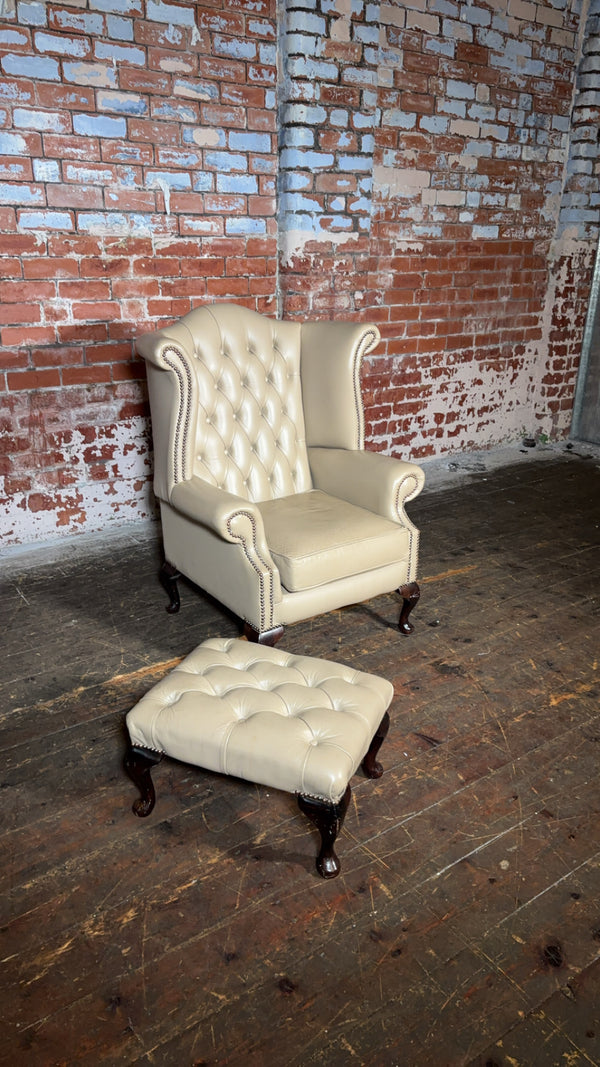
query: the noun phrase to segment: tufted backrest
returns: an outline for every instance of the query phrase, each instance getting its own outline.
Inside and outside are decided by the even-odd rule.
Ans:
[[[300,324],[272,320],[244,307],[228,304],[217,304],[194,310],[179,321],[191,335],[194,357],[192,367],[197,387],[196,421],[191,434],[191,465],[193,474],[232,493],[252,501],[262,501],[305,491],[312,486],[306,447],[300,373]]]

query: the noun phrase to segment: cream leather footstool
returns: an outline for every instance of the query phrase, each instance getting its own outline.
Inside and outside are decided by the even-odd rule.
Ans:
[[[137,816],[148,816],[156,800],[150,770],[165,754],[200,767],[297,794],[300,808],[321,832],[321,847],[317,860],[317,870],[325,878],[336,877],[341,867],[333,847],[351,798],[349,781],[361,763],[366,776],[378,779],[384,771],[375,758],[389,728],[388,708],[393,696],[393,687],[387,680],[335,663],[237,639],[212,639],[203,643],[143,697],[127,716],[130,745],[124,767],[142,794],[132,807]]]

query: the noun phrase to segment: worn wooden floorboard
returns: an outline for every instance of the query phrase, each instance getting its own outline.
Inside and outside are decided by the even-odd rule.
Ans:
[[[423,494],[410,509],[422,532],[421,603],[414,613],[416,632],[407,640],[397,634],[398,599],[392,594],[290,627],[281,643],[286,650],[338,660],[393,680],[392,729],[381,754],[386,770],[382,780],[353,779],[353,800],[338,845],[343,874],[328,884],[315,873],[316,836],[291,797],[166,760],[153,771],[158,800],[151,817],[140,821],[130,810],[137,791],[122,770],[125,713],[147,689],[208,635],[235,636],[237,626],[228,614],[184,582],[181,614],[169,617],[155,574],[161,553],[153,540],[51,567],[5,567],[2,586],[6,615],[0,688],[2,956],[1,993],[7,1021],[0,1032],[0,1064],[114,1066],[131,1064],[372,1065],[475,1067],[600,1063],[598,1007],[600,934],[600,716],[598,699],[599,473],[591,461],[569,456],[487,474],[447,493]]]

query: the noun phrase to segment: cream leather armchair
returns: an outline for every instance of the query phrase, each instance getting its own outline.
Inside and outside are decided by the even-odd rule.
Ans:
[[[408,617],[420,594],[415,580],[418,556],[418,532],[404,511],[404,505],[421,491],[425,478],[419,466],[364,450],[364,421],[359,379],[361,359],[376,346],[380,335],[374,324],[275,321],[238,305],[218,304],[193,310],[170,327],[139,337],[136,350],[146,359],[154,445],[154,491],[160,503],[165,555],[161,579],[170,596],[169,612],[179,610],[177,580],[182,573],[242,618],[248,638],[273,645],[288,624],[396,589],[403,599],[398,629],[405,635],[413,629]]]

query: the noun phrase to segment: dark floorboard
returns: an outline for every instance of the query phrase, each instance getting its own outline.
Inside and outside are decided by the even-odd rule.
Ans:
[[[316,839],[292,797],[164,759],[154,773],[158,801],[149,819],[139,821],[130,811],[136,792],[122,770],[126,711],[179,660],[207,637],[236,635],[236,621],[187,583],[182,583],[182,611],[169,617],[157,576],[159,540],[104,545],[51,565],[24,566],[16,556],[3,565],[3,669],[0,684],[2,950],[0,1064],[34,1067],[118,1067],[122,1065],[286,1067],[365,1065],[376,1067],[573,1067],[600,1063],[600,728],[599,690],[600,470],[595,459],[566,454],[477,474],[460,487],[423,493],[409,508],[422,536],[421,599],[410,639],[397,635],[398,599],[392,594],[289,627],[280,647],[344,662],[393,680],[392,728],[381,753],[386,772],[379,781],[354,778],[353,799],[338,845],[343,874],[329,883],[314,871]]]

